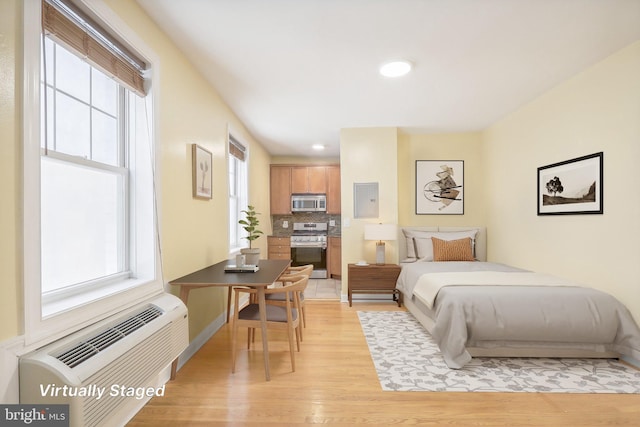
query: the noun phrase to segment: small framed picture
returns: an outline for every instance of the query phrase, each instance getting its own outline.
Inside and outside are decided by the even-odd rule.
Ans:
[[[603,152],[597,153],[537,168],[537,215],[582,214],[603,214]]]
[[[464,214],[464,161],[450,161],[416,160],[416,214]]]
[[[192,144],[192,177],[193,197],[200,199],[212,199],[212,153],[196,144]]]

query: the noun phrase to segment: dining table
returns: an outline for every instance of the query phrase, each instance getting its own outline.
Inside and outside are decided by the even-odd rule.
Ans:
[[[267,334],[265,288],[273,284],[286,270],[290,266],[291,260],[271,260],[263,259],[259,260],[258,271],[244,272],[229,272],[224,269],[235,264],[235,259],[222,261],[169,282],[169,285],[180,286],[179,298],[187,305],[190,291],[197,289],[211,287],[228,287],[226,321],[229,322],[232,288],[238,286],[255,288],[259,307],[261,326],[261,334],[263,346],[263,353],[266,381],[270,380],[268,345]],[[171,379],[175,378],[178,360],[177,358],[172,364],[171,373]]]

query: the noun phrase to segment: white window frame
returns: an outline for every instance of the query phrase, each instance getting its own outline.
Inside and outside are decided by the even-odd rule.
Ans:
[[[238,209],[235,216],[229,212],[229,240],[230,254],[232,255],[249,246],[247,240],[242,238],[247,234],[238,223],[238,220],[242,218],[241,210],[245,210],[247,206],[249,198],[249,170],[248,166],[249,158],[249,150],[247,145],[235,136],[234,131],[229,131],[227,137],[227,166],[229,169],[231,160],[235,157],[229,151],[229,144],[232,137],[235,140],[245,148],[245,152],[244,167],[243,176],[238,177],[236,172],[236,185],[239,181],[244,180],[244,195],[240,195],[237,205]],[[228,169],[227,177],[228,181],[229,206],[232,205],[231,199],[233,196],[229,190],[231,185],[230,176],[230,170]],[[232,228],[234,226],[238,237],[237,241],[231,242]],[[236,164],[241,161],[236,159]]]
[[[154,121],[150,130],[151,153],[148,149],[134,154],[147,159],[147,171],[131,182],[132,191],[137,195],[135,216],[140,216],[146,220],[152,219],[151,226],[135,228],[134,222],[128,237],[136,243],[136,261],[146,273],[141,277],[131,277],[94,290],[54,301],[44,309],[40,281],[40,163],[41,146],[40,129],[41,44],[42,40],[41,18],[41,0],[25,0],[23,12],[24,47],[23,158],[23,178],[24,300],[24,330],[25,344],[32,346],[44,345],[161,293],[164,289],[162,278],[157,221],[155,206],[159,192],[158,181],[153,179],[159,172],[156,152],[158,148],[154,137],[156,125]],[[153,79],[157,78],[159,71],[154,65],[159,63],[155,54],[124,23],[102,0],[80,0],[91,12],[150,61]],[[151,117],[155,109],[153,91],[144,99]],[[155,185],[156,201],[148,190]],[[56,314],[42,315],[46,310]]]

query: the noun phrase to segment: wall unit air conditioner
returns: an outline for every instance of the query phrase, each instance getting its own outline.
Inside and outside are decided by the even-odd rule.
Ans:
[[[69,404],[70,426],[91,426],[122,425],[148,397],[131,396],[131,392],[161,386],[157,382],[158,374],[170,365],[188,345],[188,326],[187,309],[180,299],[170,294],[162,294],[35,351],[20,358],[20,404]],[[102,396],[98,398],[99,390],[103,390]]]

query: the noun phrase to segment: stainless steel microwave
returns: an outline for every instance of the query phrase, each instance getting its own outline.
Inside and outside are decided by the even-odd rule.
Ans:
[[[291,212],[326,212],[326,194],[292,194],[291,199]]]

